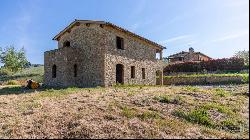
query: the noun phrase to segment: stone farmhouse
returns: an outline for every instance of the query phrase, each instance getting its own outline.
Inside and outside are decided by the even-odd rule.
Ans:
[[[168,56],[168,58],[167,58],[169,63],[177,63],[181,62],[194,61],[198,62],[201,61],[207,61],[213,59],[208,56],[200,52],[195,52],[193,48],[191,47],[188,52],[183,51],[172,55]]]
[[[61,87],[76,86],[80,87],[111,86],[117,83],[124,84],[153,85],[163,83],[163,72],[164,64],[162,58],[162,52],[165,47],[120,27],[109,22],[88,20],[75,20],[52,39],[58,41],[58,49],[44,52],[44,68],[45,72],[44,79],[44,84],[48,86]]]

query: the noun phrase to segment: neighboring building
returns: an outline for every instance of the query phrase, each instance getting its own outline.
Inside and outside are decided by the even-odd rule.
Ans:
[[[195,61],[197,62],[202,61],[207,61],[211,59],[210,57],[200,52],[194,52],[194,49],[193,48],[189,48],[189,52],[186,52],[182,51],[182,52],[171,55],[167,58],[169,63],[176,63],[180,62]]]
[[[46,86],[58,86],[62,87],[73,86],[85,87],[96,86],[110,86],[117,83],[126,84],[152,85],[156,84],[156,73],[159,74],[160,79],[157,83],[162,85],[162,79],[164,64],[162,60],[162,51],[164,47],[158,44],[108,22],[101,21],[81,20],[75,20],[62,31],[52,39],[58,41],[58,49],[48,51],[44,53],[44,67],[45,71],[44,82]],[[160,55],[160,60],[156,59],[156,54]]]

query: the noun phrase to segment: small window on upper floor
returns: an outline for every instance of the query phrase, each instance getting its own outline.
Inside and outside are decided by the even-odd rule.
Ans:
[[[117,36],[116,39],[116,45],[117,49],[121,49],[124,50],[124,39],[120,37]]]
[[[70,47],[70,42],[68,41],[66,41],[63,43],[63,47]]]

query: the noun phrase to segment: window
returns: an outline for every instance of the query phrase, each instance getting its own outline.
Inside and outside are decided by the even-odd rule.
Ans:
[[[123,38],[117,36],[116,39],[116,45],[117,49],[121,49],[124,50],[124,42]]]
[[[56,65],[53,65],[52,70],[52,78],[56,78]]]
[[[182,58],[180,56],[179,61],[182,61]]]
[[[74,68],[74,77],[77,77],[77,65],[75,63]]]
[[[63,47],[70,47],[70,42],[68,41],[66,41],[63,43]]]
[[[157,52],[155,58],[158,60],[160,60],[160,53]]]
[[[142,68],[142,79],[145,79],[145,68]]]
[[[135,66],[131,66],[131,78],[135,78]]]

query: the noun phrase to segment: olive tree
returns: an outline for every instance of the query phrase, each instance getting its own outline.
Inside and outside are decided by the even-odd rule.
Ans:
[[[0,48],[0,62],[4,64],[4,67],[12,72],[17,72],[19,70],[23,69],[29,62],[27,61],[25,53],[24,48],[22,48],[19,50],[15,49],[15,47],[13,46],[8,46],[4,48],[5,49]]]

